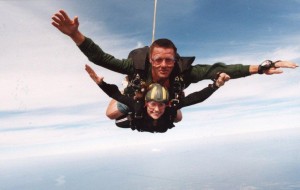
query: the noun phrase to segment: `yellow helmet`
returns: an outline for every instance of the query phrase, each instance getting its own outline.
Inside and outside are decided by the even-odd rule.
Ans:
[[[150,85],[146,94],[145,99],[146,102],[150,101],[161,102],[167,103],[169,100],[169,95],[168,90],[164,87],[157,83],[154,83]]]

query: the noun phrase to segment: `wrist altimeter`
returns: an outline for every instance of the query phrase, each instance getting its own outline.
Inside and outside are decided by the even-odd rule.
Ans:
[[[261,74],[262,74],[267,70],[273,67],[275,67],[275,62],[274,62],[270,60],[266,60],[264,61],[259,65],[258,69],[258,73]]]

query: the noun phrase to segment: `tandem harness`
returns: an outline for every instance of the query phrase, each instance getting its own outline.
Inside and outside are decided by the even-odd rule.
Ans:
[[[131,110],[128,114],[120,118],[116,119],[115,123],[118,127],[127,128],[132,128],[130,129],[135,130],[142,131],[135,124],[139,123],[139,120],[142,120],[143,116],[143,112],[144,106],[140,105],[144,98],[144,94],[146,93],[147,87],[146,83],[148,76],[147,77],[149,67],[151,66],[149,60],[149,46],[144,47],[135,49],[130,52],[127,59],[132,59],[134,66],[135,73],[128,77],[129,82],[127,87],[125,89],[123,93],[131,97],[135,97],[136,103],[135,110]],[[182,57],[177,54],[176,57],[176,62],[173,70],[170,76],[170,86],[169,90],[170,98],[170,122],[173,122],[176,116],[177,112],[177,107],[179,103],[181,98],[185,96],[183,91],[187,86],[184,80],[183,73],[189,69],[194,61],[196,57]]]

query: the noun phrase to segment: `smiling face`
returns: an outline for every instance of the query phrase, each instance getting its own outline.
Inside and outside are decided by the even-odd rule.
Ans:
[[[151,53],[150,58],[150,62],[152,65],[152,77],[154,82],[157,82],[168,79],[174,67],[175,61],[175,53],[174,49],[170,48],[156,47],[154,47]]]
[[[164,113],[165,111],[166,104],[161,102],[150,101],[146,103],[147,112],[149,116],[155,120],[159,119]]]
[[[145,96],[145,105],[147,110],[147,114],[152,118],[155,120],[156,120],[161,117],[164,113],[165,111],[166,103],[168,103],[169,99],[169,94],[167,89],[161,85],[157,83],[152,83],[148,88],[148,90]]]

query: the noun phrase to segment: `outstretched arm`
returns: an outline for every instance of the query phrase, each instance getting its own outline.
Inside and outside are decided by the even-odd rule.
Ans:
[[[121,93],[116,85],[112,84],[108,84],[103,81],[103,77],[102,76],[98,76],[95,72],[89,65],[85,65],[85,69],[90,76],[93,80],[107,95],[116,100],[126,105],[131,108],[133,108],[134,102],[133,98],[131,98],[125,95],[121,94]]]
[[[60,31],[71,38],[76,44],[79,48],[87,57],[90,61],[100,66],[119,73],[126,74],[132,74],[134,71],[133,61],[125,59],[120,60],[109,54],[105,52],[96,44],[89,38],[84,36],[79,30],[79,21],[77,15],[72,21],[64,10],[60,10],[59,12],[55,13],[52,17],[52,25]]]
[[[214,83],[205,88],[200,91],[195,92],[190,94],[181,100],[178,107],[180,110],[180,108],[196,104],[204,101],[214,93],[217,89],[225,84],[225,82],[229,80],[231,78],[225,73],[219,73],[221,74],[217,74],[217,78],[215,79]]]
[[[207,79],[212,79],[216,74],[217,73],[221,72],[225,73],[229,75],[231,79],[233,79],[250,76],[250,75],[259,73],[259,65],[245,65],[239,64],[227,65],[223,63],[219,62],[212,65],[207,65],[199,64],[192,66],[192,68],[184,74],[185,80],[187,80],[187,83],[196,83],[202,80]],[[279,74],[283,72],[281,69],[284,68],[289,68],[293,69],[298,67],[298,65],[297,64],[290,61],[276,61],[273,66],[268,69],[263,71],[264,74],[270,75],[275,74]]]
[[[60,10],[59,12],[55,13],[52,17],[52,25],[62,32],[63,33],[70,37],[71,37],[72,40],[78,45],[82,44],[85,39],[85,37],[79,30],[79,23],[77,15],[72,21],[64,10]]]
[[[265,75],[280,74],[284,72],[280,69],[283,68],[289,68],[294,69],[298,67],[298,65],[297,64],[290,61],[281,61],[281,60],[273,62],[269,60],[267,60],[262,63],[263,64],[257,65],[251,65],[249,68],[249,72],[252,74],[267,74]]]

